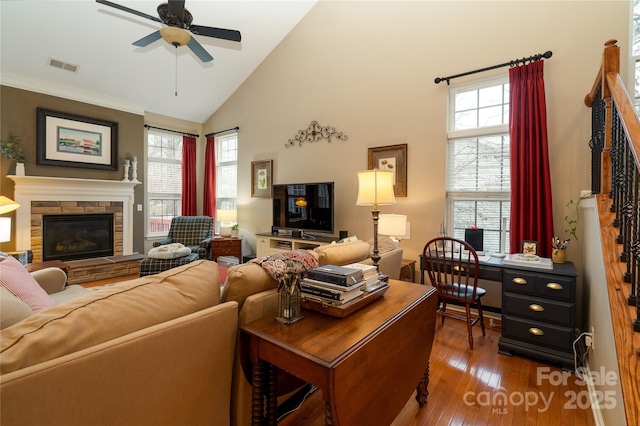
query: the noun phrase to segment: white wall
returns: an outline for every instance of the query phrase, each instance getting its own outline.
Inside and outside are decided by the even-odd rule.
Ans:
[[[583,226],[584,260],[583,296],[587,307],[585,311],[585,330],[589,331],[594,327],[594,348],[590,353],[588,359],[590,370],[599,373],[604,370],[608,374],[615,373],[617,378],[620,375],[616,353],[606,276],[604,269],[599,218],[595,198],[591,197],[581,201],[580,205]],[[620,380],[615,380],[613,384],[607,383],[600,374],[594,385],[599,395],[614,395],[616,400],[616,406],[609,409],[603,409],[599,412],[605,425],[625,425],[625,415]],[[602,405],[606,405],[611,401],[601,400]]]
[[[255,249],[253,233],[269,231],[271,223],[271,199],[250,197],[250,162],[255,160],[274,159],[274,183],[335,180],[336,184],[336,230],[348,230],[366,240],[373,235],[369,208],[356,206],[357,182],[356,173],[367,168],[367,147],[408,143],[408,197],[398,199],[398,205],[382,207],[383,213],[406,213],[411,223],[411,239],[402,241],[406,258],[416,259],[426,241],[437,234],[445,213],[446,102],[448,89],[445,83],[435,85],[434,78],[468,71],[551,50],[554,56],[545,62],[548,125],[556,233],[562,235],[566,203],[590,187],[590,110],[583,103],[598,70],[605,41],[616,37],[626,58],[629,14],[629,2],[615,1],[441,1],[320,1],[204,126],[206,133],[239,125],[239,221],[245,241]],[[285,148],[285,143],[313,120],[348,134],[348,141],[318,142]],[[509,71],[504,68],[451,81],[452,85]],[[568,257],[581,269],[580,244],[571,244]]]

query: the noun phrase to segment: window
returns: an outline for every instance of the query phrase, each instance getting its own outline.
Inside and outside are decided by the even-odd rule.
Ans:
[[[237,170],[238,142],[237,133],[227,134],[216,138],[216,208],[224,210],[235,210],[237,205],[236,201],[237,197]]]
[[[147,153],[147,176],[146,181],[147,189],[148,223],[147,236],[159,236],[167,234],[173,217],[181,216],[182,174],[181,170],[182,152],[182,135],[158,132],[153,130],[148,130]]]
[[[508,222],[510,206],[509,135],[509,86],[507,76],[499,79],[484,80],[451,88],[449,94],[447,165],[447,232],[456,238],[464,239],[464,229],[474,226],[484,229],[484,252],[507,252],[501,245],[501,229],[506,228],[508,245]]]

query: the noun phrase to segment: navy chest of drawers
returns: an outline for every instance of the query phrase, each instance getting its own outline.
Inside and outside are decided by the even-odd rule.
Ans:
[[[504,266],[502,277],[502,329],[499,341],[499,352],[508,355],[518,353],[557,364],[568,370],[573,370],[574,364],[573,343],[579,333],[579,317],[581,310],[577,302],[578,296],[575,267],[571,262],[563,264],[554,264],[554,269],[550,270]]]

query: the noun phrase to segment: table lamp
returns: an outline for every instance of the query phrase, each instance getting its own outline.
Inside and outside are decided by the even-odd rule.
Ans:
[[[390,237],[394,243],[398,244],[399,237],[404,237],[407,233],[407,215],[389,214],[379,214],[379,223],[378,228],[379,234],[386,235]]]
[[[11,218],[0,218],[0,242],[7,242],[11,240]],[[5,196],[0,196],[0,214],[8,213],[15,210],[21,206],[11,199]]]
[[[231,227],[237,220],[237,210],[217,210],[217,221],[220,222],[220,236],[227,237],[231,236]]]
[[[396,204],[393,185],[394,179],[393,172],[379,170],[375,169],[359,172],[358,175],[358,193],[356,205],[363,206],[373,206],[371,210],[374,228],[373,238],[374,244],[372,259],[379,273],[379,266],[378,264],[380,259],[378,247],[378,228],[379,214],[378,205],[389,205]]]
[[[0,196],[0,214],[2,214],[10,212],[15,210],[20,207],[20,205],[11,199],[5,196]]]

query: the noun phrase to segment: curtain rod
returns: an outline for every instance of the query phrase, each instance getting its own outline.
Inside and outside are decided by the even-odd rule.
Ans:
[[[193,134],[179,131],[175,130],[167,129],[145,124],[144,127],[148,129],[153,129],[176,133],[188,136],[190,136],[198,138],[200,136],[197,134]]]
[[[520,63],[525,63],[528,61],[532,62],[539,60],[543,58],[547,59],[552,56],[552,51],[547,51],[542,54],[533,55],[527,58],[517,59],[501,64],[488,67],[467,72],[451,76],[445,77],[439,77],[435,79],[435,83],[438,84],[443,81],[446,81],[449,86],[449,80],[455,78],[469,75],[486,71],[503,67],[508,66],[512,67]]]
[[[205,137],[214,136],[223,133],[231,131],[238,131],[239,129],[239,127],[237,125],[236,127],[216,132],[213,132],[205,135]]]

